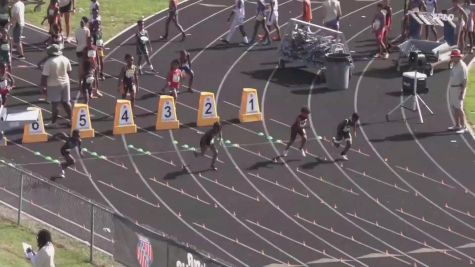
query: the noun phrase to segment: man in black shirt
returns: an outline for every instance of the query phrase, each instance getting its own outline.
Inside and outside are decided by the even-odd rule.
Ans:
[[[340,144],[344,141],[346,141],[346,145],[344,150],[341,153],[342,159],[344,160],[348,160],[347,153],[350,149],[352,144],[352,137],[350,131],[352,131],[354,136],[356,137],[356,130],[357,124],[359,120],[359,116],[357,113],[353,113],[351,117],[342,121],[342,122],[338,124],[337,129],[337,133],[336,137],[333,137],[332,140],[333,144],[337,147],[340,147]]]
[[[201,152],[199,153],[195,152],[194,151],[195,157],[200,156],[204,156],[205,152],[209,149],[211,149],[213,156],[211,165],[211,169],[215,171],[218,169],[215,167],[215,163],[217,159],[218,153],[215,144],[220,142],[222,139],[222,128],[219,122],[215,122],[212,128],[205,133],[200,140],[200,146]]]

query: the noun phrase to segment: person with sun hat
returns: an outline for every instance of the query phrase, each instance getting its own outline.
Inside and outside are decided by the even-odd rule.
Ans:
[[[463,55],[459,49],[454,49],[451,53],[451,60],[453,64],[453,68],[451,70],[450,77],[449,98],[449,102],[454,112],[455,124],[447,129],[451,131],[456,131],[457,133],[462,134],[466,132],[465,120],[465,116],[463,108],[463,104],[465,96],[467,86],[467,82],[468,72],[467,66],[463,60]]]

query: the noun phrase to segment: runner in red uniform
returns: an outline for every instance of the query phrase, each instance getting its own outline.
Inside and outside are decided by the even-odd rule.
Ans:
[[[179,90],[181,86],[182,74],[183,76],[182,71],[180,68],[180,64],[179,60],[174,60],[172,61],[170,70],[167,77],[167,84],[162,88],[161,92],[164,93],[166,88],[167,88],[171,91],[171,95],[176,99],[178,94],[178,90]]]
[[[306,155],[305,146],[307,139],[307,137],[305,129],[307,127],[308,117],[310,113],[310,109],[306,107],[302,107],[300,113],[297,117],[291,128],[290,140],[289,140],[285,149],[282,155],[284,157],[286,157],[289,149],[294,142],[298,134],[301,138],[301,144],[300,148],[302,156],[305,157]]]

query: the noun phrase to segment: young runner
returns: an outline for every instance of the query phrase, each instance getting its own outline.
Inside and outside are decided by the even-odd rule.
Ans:
[[[438,0],[425,0],[426,10],[428,13],[435,14],[438,12],[437,1]],[[429,33],[431,30],[434,35],[435,39],[436,42],[438,40],[437,31],[435,26],[426,26],[425,33],[425,37],[428,41],[429,39]]]
[[[182,37],[181,41],[184,41],[186,38],[186,34],[184,31],[183,27],[179,24],[178,17],[178,9],[177,11],[178,5],[178,0],[170,0],[169,5],[169,14],[166,22],[165,33],[164,35],[160,36],[161,41],[162,40],[166,40],[168,37],[169,29],[169,25],[172,20],[173,22],[182,35]]]
[[[261,44],[265,45],[269,45],[271,44],[271,40],[268,27],[267,28],[266,21],[265,12],[266,6],[265,8],[264,0],[258,0],[257,3],[257,8],[255,22],[254,29],[250,43],[251,44],[253,44],[256,40],[257,35],[259,27],[261,26],[264,30],[264,35],[267,36],[267,40],[263,43]]]
[[[97,20],[100,20],[100,5],[98,0],[91,0],[91,7],[90,5],[91,13],[91,23]]]
[[[309,0],[303,0],[303,7],[302,20],[308,23],[311,23],[313,19],[311,4],[311,1]]]
[[[153,66],[150,60],[148,47],[150,47],[150,52],[152,51],[152,47],[150,41],[149,34],[148,36],[148,31],[144,29],[144,22],[143,20],[139,20],[138,22],[137,20],[138,31],[136,34],[136,50],[138,58],[139,73],[143,75],[141,63],[142,61],[142,56],[144,56],[146,60],[146,61],[149,65],[151,71],[155,71],[154,70]]]
[[[10,94],[11,90],[14,88],[15,84],[13,77],[10,74],[6,68],[6,65],[2,62],[0,62],[0,94],[1,98],[0,101],[0,105],[6,105],[7,98],[8,94]]]
[[[382,3],[378,3],[377,6],[377,11],[372,22],[372,30],[375,35],[377,44],[378,44],[379,48],[379,53],[374,56],[376,58],[381,58],[386,59],[389,57],[389,53],[386,46],[385,33],[386,29],[385,25],[386,23],[386,19],[384,11],[383,13],[384,6]]]
[[[179,67],[180,67],[180,65],[179,60],[173,60],[171,63],[170,70],[167,77],[167,84],[162,88],[161,92],[164,93],[166,88],[168,88],[171,92],[171,94],[176,100],[178,93],[179,88],[180,90],[182,77],[183,74]]]
[[[59,25],[60,29],[61,29],[60,9],[58,0],[51,0],[47,10],[47,13],[44,19],[45,20],[47,20],[49,25],[49,33],[51,34],[53,30],[52,26],[55,24]]]
[[[352,145],[352,139],[351,130],[356,138],[356,132],[357,124],[359,120],[359,116],[357,113],[353,113],[351,117],[342,121],[342,122],[338,124],[336,137],[333,137],[332,140],[333,144],[338,148],[343,141],[346,141],[346,145],[344,150],[341,153],[342,159],[344,160],[348,160],[347,153],[350,149]]]
[[[96,46],[98,54],[98,65],[99,77],[101,80],[105,80],[104,71],[104,44],[102,34],[101,20],[98,19],[93,22],[92,26],[91,35],[93,39],[93,44]]]
[[[216,161],[218,156],[218,152],[216,146],[222,139],[222,127],[219,122],[214,122],[213,127],[209,130],[201,137],[200,142],[200,153],[194,151],[195,157],[201,156],[205,156],[204,155],[209,148],[212,151],[213,155],[211,165],[211,169],[215,171],[217,171],[215,164]]]
[[[66,42],[71,42],[70,35],[71,28],[70,23],[71,17],[71,13],[74,14],[76,10],[75,5],[75,0],[59,0],[59,4],[61,17],[65,16],[64,17],[65,22]]]
[[[68,137],[67,134],[63,133],[59,133],[53,136],[56,138],[57,137],[64,139],[66,141],[64,145],[61,147],[60,151],[65,160],[65,161],[61,163],[61,172],[59,176],[61,178],[65,178],[65,170],[70,166],[76,165],[75,164],[75,160],[71,154],[71,150],[76,148],[78,152],[81,157],[83,157],[83,154],[81,148],[82,139],[81,141],[79,130],[76,129],[72,131],[71,137]]]
[[[279,41],[281,40],[281,36],[280,27],[278,24],[278,1],[276,0],[264,0],[267,1],[267,6],[265,15],[266,19],[266,24],[269,30],[269,33],[272,29],[273,26],[276,30],[277,34],[278,35],[272,38],[273,41]],[[268,38],[264,35],[264,39]]]
[[[85,99],[85,103],[88,103],[90,98],[95,98],[103,96],[99,91],[98,74],[97,68],[98,64],[98,57],[97,48],[93,44],[92,38],[88,38],[87,45],[84,49],[83,54],[83,65],[82,63],[83,69],[82,84],[82,88],[84,95]]]
[[[235,5],[233,10],[230,14],[227,20],[229,22],[233,17],[233,21],[231,25],[230,29],[226,38],[221,39],[221,41],[227,44],[229,44],[233,35],[236,30],[236,28],[239,28],[240,32],[243,37],[243,43],[247,45],[249,44],[249,41],[246,33],[244,29],[245,12],[244,1],[245,0],[235,0]]]
[[[393,12],[392,8],[390,4],[390,0],[385,0],[384,2],[384,6],[383,10],[385,13],[385,29],[383,37],[387,50],[389,50],[391,46],[389,38],[389,34],[392,27],[392,20]]]
[[[134,59],[132,55],[126,53],[125,57],[126,65],[122,66],[121,72],[119,76],[119,80],[118,89],[121,95],[121,99],[126,99],[129,92],[131,101],[131,105],[134,110],[135,98],[139,87],[139,83],[136,65],[134,63]]]
[[[187,77],[189,81],[188,86],[188,90],[191,94],[193,91],[192,86],[194,78],[194,72],[192,69],[191,65],[190,54],[185,50],[181,50],[180,53],[179,64],[180,62],[180,69],[182,72],[182,76],[186,76]]]
[[[0,28],[0,61],[3,62],[6,66],[8,72],[12,74],[11,59],[11,54],[12,56],[11,48],[12,48],[11,44],[11,40],[9,36],[6,28]]]
[[[64,38],[61,32],[60,31],[59,27],[57,24],[53,24],[52,27],[52,31],[50,34],[48,45],[57,44],[61,50],[64,49]],[[38,62],[37,65],[38,69],[41,69],[42,64],[50,57],[47,54],[43,59]]]
[[[302,107],[300,111],[300,113],[297,117],[291,128],[290,140],[289,140],[285,149],[283,152],[282,156],[285,157],[288,155],[288,151],[298,135],[300,135],[301,139],[301,144],[300,148],[302,156],[305,157],[306,155],[305,145],[307,140],[307,137],[305,129],[307,127],[308,117],[310,113],[310,109],[306,107]]]

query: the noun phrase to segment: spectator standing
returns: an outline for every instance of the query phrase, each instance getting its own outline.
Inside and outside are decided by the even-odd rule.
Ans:
[[[100,5],[98,0],[91,0],[91,7],[90,5],[91,13],[91,18],[90,20],[91,24],[91,28],[93,24],[96,20],[101,20],[100,13]]]
[[[340,27],[339,22],[340,18],[342,15],[341,8],[339,0],[326,0],[323,4],[324,12],[324,16],[323,23],[325,27],[335,30],[339,31]]]
[[[70,89],[70,79],[69,77],[72,70],[70,60],[62,55],[59,45],[53,44],[47,48],[48,59],[45,63],[43,68],[41,80],[42,91],[47,94],[47,99],[52,103],[52,113],[51,126],[56,126],[56,122],[58,117],[58,107],[61,103],[67,115],[67,119],[71,119]]]
[[[389,38],[389,34],[391,30],[392,26],[392,19],[393,11],[390,2],[390,0],[385,0],[384,3],[384,7],[383,9],[385,13],[385,29],[383,39],[385,43],[387,50],[389,50],[391,46]]]
[[[309,0],[303,0],[303,7],[302,20],[308,23],[311,23],[313,19],[311,4],[311,1]]]
[[[25,59],[22,42],[21,39],[23,32],[23,31],[25,24],[25,6],[23,2],[23,0],[15,0],[15,2],[11,9],[11,24],[13,27],[12,35],[14,44],[16,45],[17,50],[19,59]]]
[[[81,88],[82,83],[83,71],[84,67],[83,66],[83,52],[86,47],[88,43],[88,39],[91,38],[90,29],[89,31],[88,25],[88,21],[89,21],[87,17],[82,17],[81,21],[80,22],[80,27],[76,30],[75,35],[77,45],[76,48],[76,53],[79,65],[78,71],[78,75],[79,87]]]
[[[432,14],[436,14],[438,11],[437,0],[425,0],[426,10],[428,13]],[[429,40],[429,33],[432,32],[435,38],[435,41],[439,40],[438,39],[436,27],[432,25],[433,26],[426,26],[425,38],[428,40]]]
[[[271,39],[275,41],[279,41],[281,40],[281,36],[280,27],[278,24],[278,1],[276,0],[265,0],[268,2],[266,12],[266,24],[269,30],[269,32],[271,31],[273,26],[276,30],[277,34],[277,36],[275,37]],[[264,36],[265,40],[266,36]]]
[[[8,72],[12,73],[11,60],[11,40],[10,36],[9,36],[6,28],[0,28],[0,61],[6,65]]]
[[[179,4],[178,0],[170,0],[169,5],[169,14],[166,23],[165,32],[166,33],[159,38],[162,40],[166,40],[168,37],[169,29],[169,25],[173,20],[173,22],[182,35],[182,40],[180,41],[184,41],[186,37],[186,34],[183,28],[179,23],[178,18],[178,4]]]
[[[467,84],[467,80],[468,74],[467,66],[463,60],[462,61],[463,56],[460,50],[456,49],[451,52],[451,59],[453,66],[450,75],[449,102],[453,109],[455,117],[455,125],[448,128],[448,130],[452,131],[456,131],[457,133],[462,134],[466,132],[465,120],[465,116],[463,108],[463,104],[465,96]]]
[[[1,0],[0,3],[0,27],[8,27],[8,26],[10,22],[10,12],[9,1],[7,0]]]
[[[230,14],[227,20],[228,22],[232,19],[234,20],[233,21],[230,27],[230,29],[226,38],[221,39],[221,41],[227,44],[229,44],[237,28],[239,28],[240,32],[243,37],[243,43],[246,45],[250,44],[246,33],[244,29],[245,10],[244,1],[245,0],[235,0],[235,3],[233,11]]]
[[[462,37],[467,39],[468,36],[468,46],[470,47],[468,51],[472,53],[474,42],[474,21],[473,19],[474,13],[470,5],[471,5],[471,1],[469,0],[465,0],[463,8],[467,16],[466,25],[463,36],[465,37]]]
[[[59,0],[60,13],[62,17],[63,15],[64,17],[65,22],[66,40],[68,42],[70,42],[70,34],[71,28],[70,24],[71,14],[72,12],[74,14],[76,9],[75,6],[75,0]]]
[[[382,3],[378,3],[377,6],[377,11],[372,22],[372,30],[375,35],[377,44],[378,44],[379,49],[379,53],[374,56],[376,58],[381,58],[386,59],[390,56],[389,55],[385,42],[386,42],[385,37],[386,25],[385,27],[386,21],[385,13],[383,12],[384,6]]]
[[[258,32],[259,26],[261,26],[264,30],[265,36],[267,36],[267,40],[262,44],[265,45],[270,45],[271,43],[270,35],[266,23],[265,11],[265,7],[264,0],[258,0],[257,3],[257,7],[255,20],[254,29],[251,39],[250,44],[253,44],[256,40],[256,39]]]
[[[464,30],[467,24],[468,18],[466,13],[459,0],[453,0],[453,11],[454,17],[453,21],[456,25],[456,29],[457,43],[460,51],[463,51],[465,48],[465,41]]]
[[[55,255],[55,250],[52,241],[51,233],[47,230],[43,229],[38,232],[37,237],[37,244],[39,249],[38,252],[35,252],[29,248],[27,250],[27,257],[31,262],[33,267],[55,267],[54,259]]]

